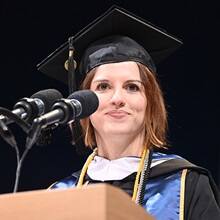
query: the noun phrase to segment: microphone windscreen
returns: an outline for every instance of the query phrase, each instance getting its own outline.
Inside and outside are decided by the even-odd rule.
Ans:
[[[44,104],[45,112],[49,112],[51,109],[55,101],[64,97],[62,95],[58,90],[54,89],[46,89],[44,90],[39,91],[31,96],[31,98],[37,98],[41,100]]]
[[[67,98],[69,99],[73,99],[78,100],[81,104],[82,111],[80,115],[76,118],[81,119],[87,117],[96,111],[98,107],[99,103],[99,102],[98,98],[96,94],[90,90],[81,90],[73,93]]]

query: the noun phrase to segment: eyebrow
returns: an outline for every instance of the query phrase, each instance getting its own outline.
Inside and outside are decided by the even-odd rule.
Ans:
[[[92,81],[92,83],[105,82],[109,82],[109,80],[103,79],[99,79],[101,80],[96,80]]]
[[[139,80],[129,80],[125,81],[129,83],[130,82],[137,82],[143,84],[143,82]]]
[[[92,82],[94,83],[105,82],[109,82],[110,80],[103,79],[99,79]],[[143,82],[139,80],[128,80],[126,81],[125,82],[125,83],[136,82],[143,84]]]

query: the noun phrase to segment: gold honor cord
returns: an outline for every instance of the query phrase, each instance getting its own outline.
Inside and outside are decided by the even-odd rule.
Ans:
[[[187,171],[187,169],[185,169],[182,171],[181,178],[181,182],[180,197],[180,218],[178,219],[183,220],[184,220],[184,208],[185,192],[185,186]]]
[[[132,201],[136,201],[137,194],[140,182],[141,174],[143,170],[144,166],[144,162],[147,154],[148,156],[149,154],[149,150],[145,149],[147,148],[145,147],[142,153],[141,159],[138,167],[138,171],[135,180],[135,182],[133,190]],[[77,188],[79,188],[83,186],[84,177],[85,177],[87,170],[89,165],[97,154],[97,149],[98,148],[94,149],[93,153],[89,155],[89,156],[86,161],[83,167],[80,175],[79,180],[77,184]]]
[[[89,165],[96,155],[97,153],[97,148],[95,148],[92,154],[90,154],[85,163],[83,167],[80,175],[79,180],[77,184],[77,188],[78,188],[82,187],[84,178],[87,171]]]
[[[145,147],[142,153],[141,160],[139,163],[138,170],[135,180],[134,188],[133,190],[132,201],[136,201],[136,199],[139,187],[141,175],[142,171],[143,171],[145,158],[148,153],[149,156],[149,150],[145,149],[147,148]]]

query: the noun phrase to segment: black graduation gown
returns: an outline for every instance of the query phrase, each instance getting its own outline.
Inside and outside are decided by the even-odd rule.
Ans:
[[[197,166],[183,159],[172,159],[156,166],[151,168],[149,178],[148,180],[159,177],[165,177],[181,170],[186,169],[188,170],[186,177],[185,185],[184,208],[184,220],[220,220],[220,195],[219,190],[213,180],[208,170]],[[136,173],[134,173],[121,180],[107,181],[104,182],[92,180],[87,174],[85,177],[83,182],[89,181],[89,184],[96,183],[108,183],[120,188],[126,192],[130,195],[132,195]],[[52,189],[63,187],[74,187],[78,180],[81,171],[79,171],[74,173],[70,176],[56,183],[51,186]]]
[[[205,169],[197,167],[193,165],[193,167],[187,172],[185,190],[185,195],[184,220],[220,220],[220,195],[219,191],[212,178],[210,174],[206,173],[207,172]],[[121,180],[107,181],[103,181],[105,182],[93,180],[86,174],[85,181],[89,181],[89,183],[108,183],[120,188],[126,192],[131,196],[132,196],[134,184],[136,172]],[[165,170],[161,171],[154,169],[149,178],[154,178],[159,175],[162,174],[158,172],[165,172]],[[176,161],[172,161],[172,168],[174,163]],[[176,165],[175,170],[178,170],[178,167]]]

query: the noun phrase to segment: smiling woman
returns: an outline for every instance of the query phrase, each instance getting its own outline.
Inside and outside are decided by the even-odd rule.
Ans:
[[[116,141],[122,140],[122,135],[124,136],[124,141],[129,141],[132,136],[131,134],[138,137],[138,139],[134,138],[135,142],[141,137],[141,142],[137,144],[140,147],[136,147],[136,144],[130,143],[135,150],[136,154],[140,156],[141,152],[140,146],[144,145],[148,148],[152,145],[162,149],[166,143],[165,137],[167,125],[166,111],[161,91],[154,75],[142,64],[129,61],[130,62],[125,62],[106,64],[92,70],[87,75],[82,85],[82,89],[91,89],[96,92],[100,100],[99,110],[90,117],[92,121],[95,116],[96,120],[96,124],[102,126],[104,125],[99,123],[105,118],[97,118],[96,116],[100,109],[104,107],[104,113],[107,116],[111,116],[112,119],[126,119],[124,113],[128,113],[127,115],[130,120],[130,135],[128,130],[129,121],[124,121],[124,124],[118,122],[122,121],[116,120],[112,121],[119,124],[111,124],[110,128],[114,134],[121,137],[118,139],[111,139],[110,143],[114,146],[113,142]],[[94,130],[91,125],[91,121],[87,118],[80,121],[85,134],[85,141],[86,145],[92,147],[97,145]],[[104,141],[112,135],[108,132],[105,132],[105,136]],[[138,125],[140,126],[139,129],[134,132]],[[130,149],[129,147],[124,147],[126,151]],[[117,150],[121,150],[120,149],[117,143]],[[122,132],[117,132],[119,128]],[[109,145],[109,149],[114,149],[115,147],[111,148]],[[122,134],[127,133],[126,137]],[[123,115],[120,111],[124,111]]]
[[[158,220],[175,219],[198,219],[202,220],[209,219],[216,220],[220,218],[219,201],[219,193],[208,171],[189,162],[179,156],[160,153],[159,150],[166,147],[167,116],[163,96],[156,78],[156,69],[155,64],[168,57],[182,43],[178,39],[119,8],[112,8],[74,37],[76,52],[76,59],[80,64],[76,72],[76,81],[79,85],[82,80],[82,89],[89,89],[95,92],[100,102],[98,110],[87,118],[81,120],[81,124],[84,134],[84,143],[94,151],[88,158],[81,171],[74,173],[69,177],[55,183],[50,188],[81,187],[85,184],[101,183],[105,182],[120,188],[129,194],[136,203],[141,205],[148,212]],[[40,64],[40,70],[50,75],[55,73],[55,77],[63,80],[66,73],[63,66],[67,58],[68,47],[61,47]]]
[[[95,130],[95,135],[96,145],[99,146],[98,151],[98,155],[111,159],[116,159],[125,156],[141,156],[145,130],[144,121],[147,103],[146,97],[141,82],[139,70],[137,64],[131,61],[129,62],[124,62],[107,64],[97,67],[94,77],[91,83],[90,89],[97,93],[99,100],[99,107],[97,111],[90,116],[91,123]]]

